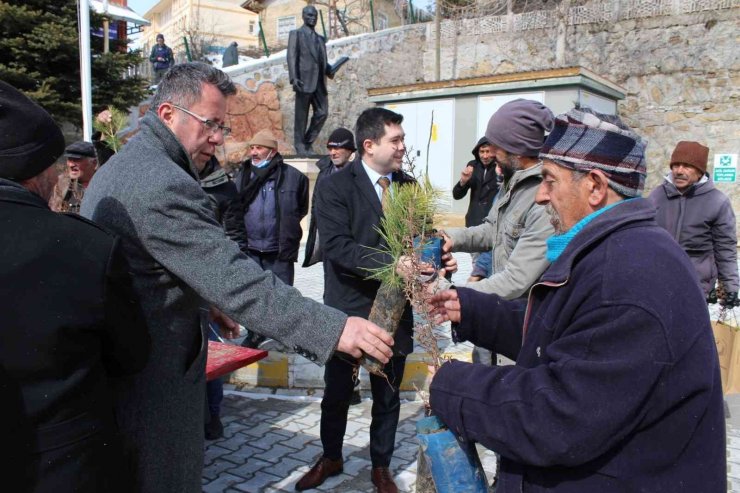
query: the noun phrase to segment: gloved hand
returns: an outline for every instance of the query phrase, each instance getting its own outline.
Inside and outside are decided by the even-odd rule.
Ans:
[[[718,300],[716,288],[712,288],[712,289],[708,294],[706,298],[707,305],[708,304],[716,304]]]
[[[725,294],[724,298],[719,301],[720,305],[723,307],[733,308],[739,306],[740,306],[740,300],[738,300],[738,292],[730,292]]]

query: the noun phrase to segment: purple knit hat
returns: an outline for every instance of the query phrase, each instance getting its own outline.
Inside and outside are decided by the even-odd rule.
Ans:
[[[510,153],[521,156],[536,157],[542,147],[545,132],[551,130],[553,126],[553,113],[543,104],[537,101],[522,99],[516,99],[505,104],[490,117],[485,135],[491,144],[501,148]]]
[[[554,128],[545,142],[539,155],[540,159],[548,159],[566,168],[585,172],[596,169],[600,170],[607,175],[610,187],[624,196],[631,197],[639,196],[643,190],[646,174],[645,153],[647,142],[631,130],[616,116],[597,113],[588,108],[573,109],[556,117]]]

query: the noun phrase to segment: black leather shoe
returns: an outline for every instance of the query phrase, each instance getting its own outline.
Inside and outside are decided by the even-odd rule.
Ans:
[[[314,488],[320,485],[329,477],[335,476],[343,472],[343,459],[332,460],[322,456],[317,463],[296,483],[295,489],[301,491]]]

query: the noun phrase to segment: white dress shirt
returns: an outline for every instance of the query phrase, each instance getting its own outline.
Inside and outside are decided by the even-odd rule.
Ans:
[[[382,188],[377,181],[382,177],[387,177],[391,183],[393,182],[392,173],[390,173],[383,175],[380,174],[365,164],[364,161],[361,161],[364,168],[370,180],[373,185],[379,200],[382,201]]]

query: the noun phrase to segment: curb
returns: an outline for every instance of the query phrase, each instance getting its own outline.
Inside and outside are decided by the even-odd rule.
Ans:
[[[231,374],[228,381],[240,388],[254,388],[259,387],[293,389],[311,389],[324,388],[323,368],[297,354],[274,351],[270,351],[266,358],[246,367],[240,369]],[[418,389],[427,391],[431,378],[428,367],[431,362],[430,354],[423,352],[414,352],[407,357],[403,380],[400,387],[401,391],[414,391]],[[442,355],[444,359],[454,359],[466,362],[472,362],[472,346],[468,344],[451,345],[444,349]],[[363,369],[360,379],[362,389],[369,389],[369,379]]]

